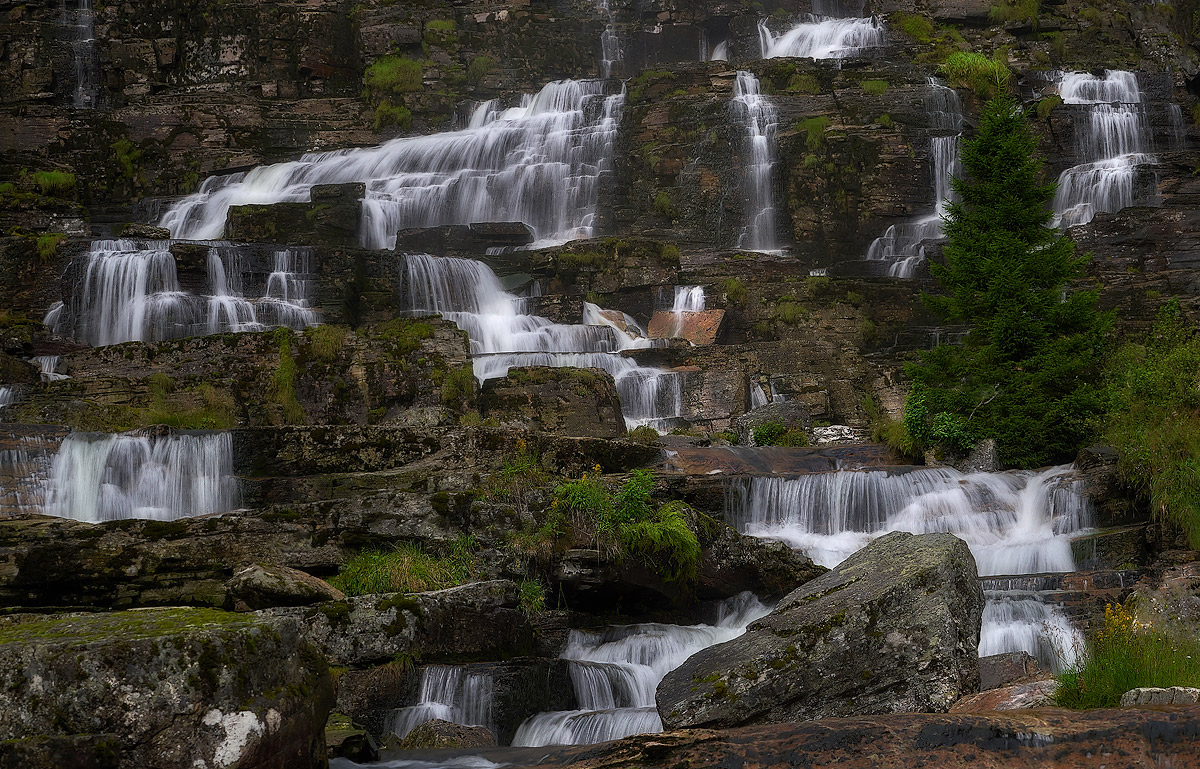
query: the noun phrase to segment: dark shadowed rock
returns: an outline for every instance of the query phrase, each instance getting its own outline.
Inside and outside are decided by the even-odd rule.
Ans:
[[[226,585],[230,602],[235,610],[246,611],[281,606],[302,606],[328,601],[344,600],[346,596],[323,580],[292,568],[273,564],[255,563],[236,573]]]
[[[1008,685],[1012,683],[1043,675],[1037,660],[1025,651],[1012,652],[987,656],[979,658],[980,682],[980,692],[986,691]]]
[[[984,598],[978,583],[975,563],[965,543],[948,533],[917,535],[898,532],[881,537],[826,574],[790,593],[768,616],[752,624],[744,636],[699,652],[665,678],[657,690],[657,706],[667,729],[688,726],[731,726],[843,715],[900,712],[945,712],[960,697],[978,690],[979,678],[977,650]]]
[[[754,445],[754,429],[770,423],[778,423],[786,429],[798,428],[805,431],[812,425],[808,408],[804,403],[797,401],[785,401],[764,405],[737,418],[735,423],[739,442],[746,445]]]
[[[121,238],[155,240],[169,240],[171,236],[169,229],[141,223],[131,223],[125,225],[120,232]]]
[[[1104,761],[1099,756],[1114,756],[1109,766],[1149,766],[1196,767],[1195,743],[1200,737],[1200,708],[1168,710],[1107,710],[1071,711],[1054,709],[1000,713],[902,714],[828,719],[718,731],[694,730],[637,736],[599,746],[563,749],[548,756],[538,769],[614,769],[629,767],[649,769],[754,767],[758,769],[899,769],[1048,769],[1096,769]]]
[[[325,739],[329,758],[346,758],[357,762],[364,763],[378,760],[379,756],[377,745],[366,729],[362,728],[345,715],[331,712],[325,728]]]
[[[486,728],[477,726],[466,726],[439,719],[433,719],[414,728],[397,746],[399,750],[456,749],[493,747],[497,744],[494,736]]]
[[[157,609],[103,614],[24,615],[7,618],[0,626],[0,741],[32,736],[112,735],[120,749],[119,767],[155,767],[234,766],[259,769],[318,767],[325,761],[324,727],[333,695],[327,666],[303,636],[296,622],[204,609]]]
[[[696,593],[700,599],[717,599],[728,598],[744,591],[750,591],[765,599],[782,595],[825,573],[827,569],[814,563],[806,556],[782,543],[742,535],[730,527],[723,527],[720,534],[703,549]]]
[[[615,438],[626,434],[620,401],[611,375],[600,369],[527,367],[510,369],[506,377],[484,382],[479,403],[483,416],[511,425],[567,436]]]

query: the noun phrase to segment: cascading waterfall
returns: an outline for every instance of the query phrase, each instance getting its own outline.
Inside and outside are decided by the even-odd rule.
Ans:
[[[600,632],[573,630],[561,657],[570,661],[570,673],[579,710],[541,713],[526,720],[518,729],[512,744],[520,746],[534,746],[596,743],[642,733],[662,731],[662,725],[655,706],[655,690],[665,675],[701,649],[730,640],[744,633],[749,624],[767,614],[769,609],[747,592],[724,603],[716,625],[679,626],[653,623],[609,628]]]
[[[735,119],[745,127],[746,134],[745,151],[743,155],[741,181],[745,225],[737,241],[737,247],[760,252],[778,251],[776,231],[776,212],[772,190],[772,175],[776,154],[777,113],[770,100],[761,94],[759,81],[748,71],[737,71],[732,106]]]
[[[229,206],[308,200],[312,185],[363,182],[367,188],[360,225],[362,243],[369,248],[392,248],[399,229],[492,221],[521,221],[533,228],[539,246],[592,236],[595,230],[601,186],[611,173],[613,148],[624,98],[624,88],[614,95],[604,81],[565,80],[549,83],[537,95],[523,97],[521,106],[502,110],[489,101],[477,106],[465,130],[392,140],[377,147],[309,154],[297,161],[258,167],[248,172],[206,179],[199,191],[174,204],[160,221],[177,239],[220,239]]]
[[[212,244],[207,255],[207,278],[211,294],[205,298],[180,289],[175,260],[166,241],[99,240],[91,243],[82,290],[73,296],[70,308],[56,305],[43,322],[55,332],[97,347],[131,341],[156,341],[225,332],[257,331],[276,324],[299,329],[318,323],[318,314],[308,306],[312,289],[310,248],[290,248],[275,252],[274,271],[268,276],[264,296],[248,300],[243,293],[243,256],[240,247],[228,244]]]
[[[604,13],[607,22],[606,27],[601,36],[601,70],[603,78],[611,78],[614,65],[619,65],[623,60],[623,54],[621,49],[619,36],[616,30],[614,16],[608,0],[597,0],[597,8]]]
[[[1054,225],[1063,228],[1087,223],[1099,212],[1115,212],[1135,204],[1135,180],[1138,167],[1154,161],[1149,152],[1151,141],[1136,73],[1108,70],[1103,77],[1077,72],[1063,73],[1059,85],[1059,96],[1066,105],[1083,105],[1087,108],[1076,113],[1076,132],[1080,139],[1079,154],[1086,162],[1063,171],[1058,180],[1058,188],[1053,204],[1055,215]]]
[[[856,56],[869,49],[882,47],[887,43],[884,23],[876,17],[842,18],[811,15],[777,37],[769,28],[765,20],[760,20],[758,26],[762,58],[789,57],[823,59],[838,59]]]
[[[671,337],[678,335],[683,326],[686,314],[703,312],[707,303],[703,286],[674,286],[673,300],[670,310],[673,317]]]
[[[169,520],[235,509],[239,503],[238,485],[232,473],[232,439],[229,433],[175,434],[160,436],[73,433],[65,439],[54,457],[45,486],[44,514],[91,522],[139,518]]]
[[[1036,472],[1017,472],[964,474],[949,468],[847,471],[787,477],[769,476],[735,480],[729,487],[727,516],[743,533],[783,541],[809,555],[815,562],[832,568],[876,537],[890,531],[951,532],[965,541],[974,555],[980,576],[1074,571],[1070,539],[1091,526],[1091,511],[1067,465]],[[1035,609],[1006,595],[992,593],[985,619],[984,637],[988,654],[1023,649],[1044,657],[1049,649],[1067,649],[1057,629],[1069,625],[1053,605]],[[1046,627],[1030,618],[1039,612],[1055,619]],[[1058,664],[1072,661],[1074,657],[1060,658]]]
[[[480,726],[494,731],[492,716],[493,678],[487,674],[465,672],[463,668],[445,665],[430,665],[423,668],[420,684],[417,704],[394,710],[388,724],[389,730],[402,738],[418,726],[430,720],[439,719],[467,726]]]
[[[542,317],[526,314],[526,300],[504,290],[497,276],[484,263],[472,260],[411,254],[404,257],[406,309],[414,315],[440,314],[468,333],[476,377],[481,381],[505,376],[511,367],[538,366],[601,368],[613,376],[627,426],[660,425],[682,414],[681,382],[679,373],[643,367],[631,358],[620,355],[620,350],[654,346],[654,342],[618,329],[610,322],[587,324],[588,320],[599,321],[600,308],[585,305],[585,324],[556,324]]]
[[[929,151],[935,207],[933,212],[909,222],[889,226],[884,235],[876,239],[868,248],[867,259],[888,262],[888,274],[893,277],[910,278],[925,257],[924,241],[940,238],[943,219],[954,196],[951,179],[960,173],[959,146],[964,120],[962,105],[957,92],[930,77],[925,99],[927,113],[930,117],[930,147]]]
[[[59,448],[59,441],[37,434],[0,433],[0,514],[35,514],[43,511],[47,481],[55,454]]]
[[[1186,149],[1187,143],[1187,130],[1180,105],[1171,103],[1168,107],[1168,115],[1171,126],[1171,149],[1175,150]]]
[[[71,378],[67,375],[56,372],[60,362],[60,356],[35,356],[31,361],[39,367],[40,375],[41,380],[45,382],[59,381]]]
[[[62,12],[68,31],[71,50],[74,79],[72,95],[72,105],[77,109],[94,109],[98,104],[99,69],[94,32],[94,15],[90,0],[77,0],[76,9],[68,9],[66,0],[62,0]]]
[[[988,656],[1018,650],[1025,650],[1038,660],[1042,668],[1056,673],[1077,666],[1085,643],[1081,634],[1060,610],[1033,597],[998,591],[986,591],[988,600],[985,605],[979,649],[980,656]]]

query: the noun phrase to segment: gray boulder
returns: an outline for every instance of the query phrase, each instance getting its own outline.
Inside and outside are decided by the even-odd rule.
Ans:
[[[334,695],[327,665],[303,637],[296,622],[207,609],[171,608],[98,614],[20,615],[0,621],[0,741],[46,737],[61,750],[87,743],[90,735],[107,735],[117,760],[100,764],[128,768],[236,767],[243,769],[301,769],[325,765],[324,725]]]
[[[791,592],[769,615],[751,625],[744,636],[697,653],[665,677],[657,691],[657,707],[666,728],[704,727],[715,728],[840,716],[909,712],[946,712],[957,699],[979,689],[977,648],[984,602],[973,557],[964,542],[946,533],[915,535],[898,532],[882,536],[831,571]]]
[[[1153,705],[1191,706],[1200,703],[1200,688],[1176,686],[1163,688],[1155,687],[1143,687],[1130,690],[1122,695],[1120,704],[1123,708]]]
[[[781,424],[785,429],[799,428],[807,431],[811,426],[811,419],[807,405],[799,401],[785,401],[770,403],[739,416],[734,423],[739,443],[745,445],[756,445],[753,438],[754,428],[773,422]]]
[[[497,743],[490,731],[483,727],[462,725],[439,719],[433,719],[414,728],[397,746],[397,750],[458,749],[495,747]]]
[[[234,609],[241,611],[255,610],[279,606],[303,606],[328,601],[345,600],[345,595],[324,581],[299,570],[275,564],[255,563],[237,572],[226,584],[228,599]]]

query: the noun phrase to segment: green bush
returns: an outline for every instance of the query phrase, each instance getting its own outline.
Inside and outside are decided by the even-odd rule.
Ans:
[[[724,293],[727,303],[733,306],[745,306],[748,294],[745,284],[739,278],[728,278],[722,282],[722,292]]]
[[[831,117],[821,115],[800,121],[795,126],[796,131],[805,134],[806,147],[810,153],[817,153],[825,148],[825,132],[831,124]]]
[[[701,555],[701,549],[695,533],[689,527],[683,512],[688,508],[681,502],[672,502],[663,505],[643,519],[621,524],[619,528],[619,537],[623,553],[640,560],[655,571],[666,583],[689,583],[697,577]]]
[[[307,330],[305,334],[309,337],[313,356],[321,360],[328,361],[335,360],[342,352],[347,334],[347,330],[343,327],[330,325],[320,325]]]
[[[463,410],[473,398],[475,391],[475,380],[472,366],[469,363],[461,367],[449,371],[444,377],[441,384],[441,401],[445,407]]]
[[[660,435],[657,430],[646,425],[641,425],[628,431],[626,435],[626,439],[645,445],[650,446],[657,445],[660,439]]]
[[[1138,627],[1127,607],[1108,605],[1103,625],[1090,639],[1085,663],[1079,669],[1066,671],[1058,676],[1059,687],[1055,696],[1057,703],[1065,707],[1081,709],[1119,707],[1122,694],[1131,689],[1143,687],[1200,687],[1200,643],[1194,633],[1164,626]]]
[[[956,51],[949,56],[941,66],[941,71],[952,85],[969,88],[982,99],[989,99],[1007,92],[1012,73],[1004,63],[974,52]]]
[[[394,592],[418,592],[443,589],[464,584],[472,580],[476,568],[473,539],[463,537],[453,543],[445,556],[437,556],[427,553],[420,544],[406,542],[397,544],[391,550],[369,550],[361,553],[346,562],[335,577],[330,578],[328,582],[349,596]]]
[[[772,420],[754,427],[752,433],[755,445],[762,446],[808,447],[807,435],[801,428],[788,428],[780,421]]]
[[[864,92],[870,95],[881,95],[885,93],[889,86],[888,81],[871,79],[861,81],[860,86]]]
[[[927,45],[932,42],[936,29],[931,19],[922,15],[903,13],[895,13],[890,19],[891,25],[918,43]]]
[[[880,125],[886,128],[892,128],[895,124],[889,113],[884,113],[877,118],[876,122]]]
[[[364,85],[374,94],[379,97],[388,94],[401,94],[420,90],[422,84],[423,68],[420,62],[398,56],[388,55],[376,59],[364,72]]]
[[[410,110],[404,105],[395,105],[388,99],[383,99],[376,105],[373,120],[373,129],[378,130],[391,126],[395,126],[401,131],[407,131],[411,127],[412,115]]]
[[[776,317],[781,321],[789,325],[794,325],[798,323],[809,315],[809,311],[797,302],[787,298],[783,298],[776,306]]]
[[[45,233],[37,237],[36,242],[36,248],[39,256],[42,260],[46,261],[52,258],[57,254],[59,246],[68,238],[64,233]]]
[[[815,76],[805,73],[797,73],[790,78],[786,90],[787,92],[797,94],[817,94],[821,92],[821,85],[819,81]]]
[[[1200,338],[1182,313],[1177,299],[1161,308],[1156,323],[1143,344],[1125,344],[1112,355],[1106,367],[1105,384],[1107,403],[1102,423],[1104,441],[1119,450],[1121,475],[1149,498],[1153,514],[1176,523],[1186,532],[1193,547],[1200,548],[1200,419]]]
[[[656,195],[653,202],[653,209],[657,215],[673,220],[678,217],[678,211],[667,192],[663,190],[659,190]]]
[[[468,66],[466,75],[468,84],[475,85],[480,83],[491,71],[496,62],[495,59],[487,55],[481,55],[474,58]]]
[[[810,276],[805,279],[805,287],[808,294],[813,297],[821,296],[827,294],[830,290],[832,283],[830,278],[826,276]]]
[[[32,174],[32,181],[39,189],[43,195],[56,196],[61,193],[71,193],[76,187],[76,178],[74,174],[60,171],[39,171]]]
[[[1053,109],[1057,107],[1063,103],[1061,98],[1057,95],[1053,95],[1037,101],[1036,113],[1039,119],[1044,121],[1048,119]]]
[[[537,614],[545,609],[546,604],[544,586],[537,580],[526,579],[519,582],[519,609],[527,615]]]

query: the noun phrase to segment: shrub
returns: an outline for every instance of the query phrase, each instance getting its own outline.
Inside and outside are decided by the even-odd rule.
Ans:
[[[761,446],[803,447],[808,445],[807,434],[800,428],[788,428],[780,421],[772,420],[753,427],[752,433],[755,444]]]
[[[526,579],[519,582],[519,609],[527,615],[535,614],[544,610],[546,604],[544,586],[537,580]]]
[[[831,278],[824,276],[810,276],[805,279],[805,287],[809,295],[813,297],[821,296],[827,294],[831,287]]]
[[[880,125],[886,128],[892,128],[895,124],[889,113],[884,113],[877,118],[876,122]]]
[[[1103,625],[1089,640],[1086,662],[1078,669],[1066,671],[1058,676],[1059,688],[1054,698],[1062,706],[1081,709],[1119,707],[1121,695],[1131,689],[1142,687],[1200,687],[1200,643],[1194,635],[1166,625],[1139,627],[1128,607],[1120,605],[1107,605]]]
[[[454,542],[445,556],[435,556],[426,552],[420,544],[408,542],[399,543],[389,550],[368,550],[352,558],[343,565],[337,576],[330,578],[328,582],[349,596],[391,592],[417,592],[443,589],[467,583],[473,578],[475,569],[474,542],[467,536]]]
[[[871,79],[861,81],[860,86],[864,92],[870,95],[881,95],[885,93],[889,86],[888,81]]]
[[[667,192],[660,189],[656,195],[653,202],[653,208],[656,214],[665,218],[673,220],[678,216],[678,211]]]
[[[45,261],[51,259],[57,254],[59,246],[67,239],[67,235],[60,233],[45,233],[37,237],[36,242],[36,248],[40,259]]]
[[[74,174],[60,171],[39,171],[32,174],[33,183],[37,186],[43,195],[57,195],[61,193],[71,193],[76,187],[76,178]]]
[[[795,325],[802,319],[808,316],[809,312],[806,308],[794,301],[785,298],[778,303],[776,309],[776,317],[783,322],[789,325]]]
[[[1007,91],[1012,73],[1004,63],[974,52],[957,51],[949,56],[941,66],[942,72],[953,85],[970,88],[978,96],[983,99],[990,99]]]
[[[364,72],[364,84],[374,95],[381,96],[387,94],[401,94],[420,90],[422,83],[423,68],[420,62],[398,56],[388,55],[376,59]]]
[[[1156,323],[1142,345],[1128,343],[1117,350],[1107,363],[1105,376],[1106,406],[1102,426],[1104,440],[1120,452],[1119,470],[1127,482],[1148,496],[1154,515],[1174,522],[1186,532],[1193,547],[1200,547],[1200,359],[1200,338],[1182,313],[1177,299],[1160,309]]]
[[[1053,95],[1042,99],[1037,103],[1036,112],[1039,119],[1044,121],[1048,119],[1053,109],[1057,107],[1063,103],[1061,98],[1057,95]]]
[[[927,17],[915,14],[897,13],[891,17],[892,26],[920,44],[930,44],[933,40],[935,29],[933,22]]]
[[[476,85],[482,81],[491,71],[496,62],[495,59],[487,55],[481,55],[474,58],[468,66],[466,75],[468,84]]]
[[[395,125],[400,131],[407,131],[411,126],[412,117],[410,109],[403,105],[394,105],[389,99],[383,99],[376,105],[372,127],[376,130]]]
[[[626,555],[640,559],[644,564],[651,567],[665,582],[672,583],[680,582],[689,583],[697,577],[701,552],[698,539],[687,523],[684,513],[686,506],[680,502],[672,502],[663,505],[656,511],[643,519],[621,524],[619,534],[622,550]]]
[[[463,409],[468,402],[473,398],[475,390],[475,380],[472,366],[468,364],[450,371],[443,378],[441,390],[441,400],[444,406],[450,408]]]

